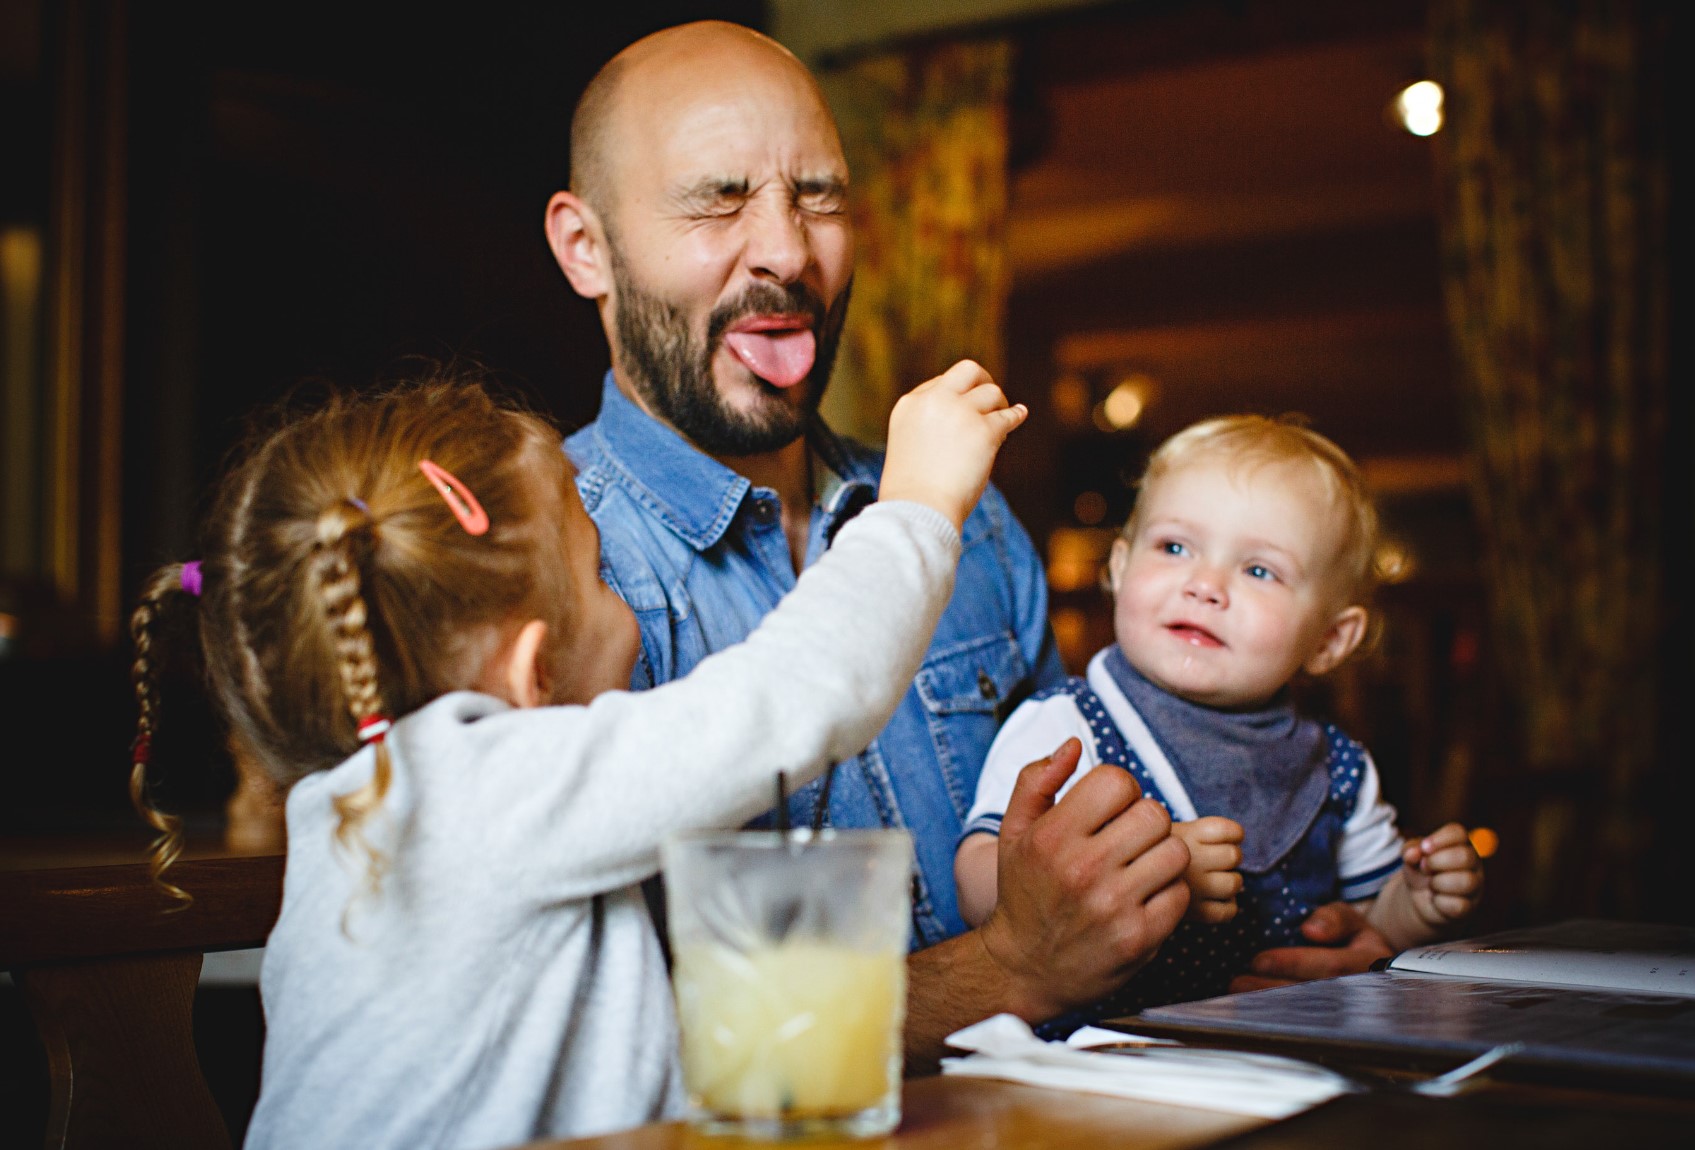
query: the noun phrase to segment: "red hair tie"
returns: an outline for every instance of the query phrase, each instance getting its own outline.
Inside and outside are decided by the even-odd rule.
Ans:
[[[373,714],[360,721],[357,728],[359,738],[362,743],[376,743],[384,741],[386,734],[391,728],[392,724],[388,718],[380,714]]]
[[[474,495],[463,482],[431,460],[425,459],[418,462],[418,468],[436,489],[466,532],[473,536],[481,536],[489,530],[490,522],[486,513]]]

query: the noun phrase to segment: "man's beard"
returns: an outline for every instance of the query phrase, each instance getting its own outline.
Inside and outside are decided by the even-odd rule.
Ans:
[[[670,303],[641,289],[634,281],[614,244],[611,261],[616,293],[616,332],[622,369],[649,408],[707,454],[732,457],[763,454],[787,446],[802,435],[821,402],[832,369],[851,292],[846,286],[828,309],[811,289],[798,283],[784,286],[760,281],[710,313],[704,340],[691,332],[687,319]],[[726,329],[747,315],[802,314],[810,317],[816,340],[815,361],[805,380],[795,386],[806,388],[800,405],[788,403],[779,388],[755,376],[756,401],[750,410],[737,410],[719,392],[711,367]]]

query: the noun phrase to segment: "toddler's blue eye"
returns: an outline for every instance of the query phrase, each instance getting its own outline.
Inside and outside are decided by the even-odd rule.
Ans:
[[[1186,553],[1186,549],[1182,543],[1171,540],[1166,540],[1159,543],[1156,548],[1160,553],[1168,555],[1181,555]]]
[[[1274,571],[1262,564],[1251,564],[1245,569],[1250,578],[1260,580],[1274,580],[1278,577]]]

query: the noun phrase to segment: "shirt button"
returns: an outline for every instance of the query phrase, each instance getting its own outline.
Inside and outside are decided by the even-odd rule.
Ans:
[[[985,699],[995,699],[998,694],[997,688],[985,671],[979,670],[977,684],[981,697]]]
[[[752,515],[755,523],[761,526],[769,526],[777,521],[778,517],[777,506],[775,500],[762,498],[753,502],[752,509]]]

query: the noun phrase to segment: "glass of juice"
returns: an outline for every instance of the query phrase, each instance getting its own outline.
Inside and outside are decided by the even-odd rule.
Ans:
[[[661,847],[680,1031],[683,1069],[694,1125],[703,1131],[760,1138],[869,1137],[888,1133],[899,1123],[905,981],[913,849],[908,833],[896,830],[700,832],[674,837]]]

